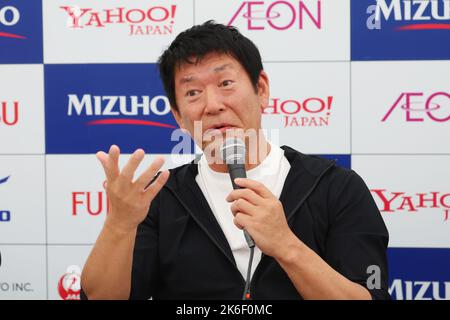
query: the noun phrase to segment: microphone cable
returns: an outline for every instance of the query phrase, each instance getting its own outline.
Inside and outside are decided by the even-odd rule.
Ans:
[[[251,288],[250,289],[251,279],[251,271],[254,253],[254,245],[250,247],[250,256],[248,264],[247,274],[245,286],[243,295],[242,300],[251,300],[251,296],[250,292]]]

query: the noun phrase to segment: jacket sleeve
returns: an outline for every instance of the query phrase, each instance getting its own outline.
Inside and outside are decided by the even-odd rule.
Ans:
[[[152,202],[146,219],[138,226],[133,254],[131,285],[130,299],[135,300],[141,299],[140,300],[152,298],[155,293],[157,284],[159,270],[158,251],[158,234],[159,206],[162,189]]]
[[[132,269],[131,290],[129,298],[134,300],[141,299],[149,299],[153,294],[156,286],[158,259],[158,235],[157,220],[159,205],[159,193],[152,203],[149,212],[145,220],[138,226],[133,255]],[[89,300],[82,287],[80,293],[80,300]]]
[[[337,271],[352,281],[360,284],[368,289],[373,299],[391,299],[388,290],[388,278],[387,249],[389,236],[385,224],[369,190],[361,177],[353,171],[338,169],[339,173],[332,178],[328,195],[329,199],[328,203],[329,227],[325,253],[327,262]]]

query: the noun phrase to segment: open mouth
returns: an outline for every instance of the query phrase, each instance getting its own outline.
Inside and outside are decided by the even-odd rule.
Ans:
[[[226,131],[227,130],[235,129],[236,127],[228,125],[223,125],[225,126],[219,126],[214,128],[214,130],[218,130],[222,132],[222,133]]]
[[[228,130],[238,129],[238,128],[229,124],[219,124],[211,127],[205,131],[205,134],[211,133],[217,130],[218,131],[222,132],[220,133],[225,133],[227,129]]]

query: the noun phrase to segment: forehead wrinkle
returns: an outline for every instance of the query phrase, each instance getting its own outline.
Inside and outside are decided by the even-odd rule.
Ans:
[[[212,68],[212,72],[215,73],[219,73],[227,70],[228,69],[234,69],[232,64],[230,63],[226,63],[217,67]],[[197,80],[198,77],[197,77],[193,75],[185,75],[187,76],[183,76],[180,80],[180,83],[181,85],[189,83],[194,81]]]
[[[232,70],[232,64],[230,63],[226,63],[218,67],[216,67],[212,70],[215,72],[221,72],[225,70],[231,68]]]

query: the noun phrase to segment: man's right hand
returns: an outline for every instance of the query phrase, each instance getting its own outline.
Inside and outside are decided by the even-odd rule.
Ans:
[[[119,231],[124,232],[134,231],[147,215],[151,202],[169,178],[169,171],[163,171],[153,183],[148,187],[149,183],[161,168],[164,163],[164,159],[160,157],[154,160],[152,164],[133,182],[134,175],[137,168],[145,156],[145,152],[141,149],[137,149],[131,156],[121,172],[119,168],[119,160],[120,150],[116,145],[112,145],[108,154],[101,151],[96,154],[104,169],[106,177],[106,191],[109,201],[109,213],[104,224]]]

